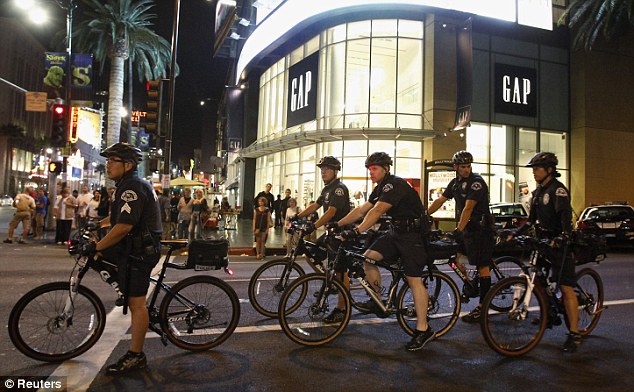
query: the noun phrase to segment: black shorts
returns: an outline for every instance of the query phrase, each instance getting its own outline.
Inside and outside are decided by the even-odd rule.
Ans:
[[[552,263],[552,276],[551,280],[559,283],[557,284],[573,287],[576,283],[575,263],[569,250],[566,259],[563,260],[563,248],[556,248],[550,250],[546,256]],[[563,263],[563,269],[562,266],[562,261]]]
[[[494,231],[483,229],[482,230],[466,231],[464,233],[464,249],[459,249],[468,257],[469,265],[474,265],[478,267],[482,267],[490,265],[492,258],[495,242]]]
[[[140,260],[126,257],[125,247],[121,244],[102,250],[103,259],[116,265],[118,269],[117,273],[118,277],[118,282],[121,292],[126,293],[127,270],[128,262],[130,262],[130,273],[128,297],[135,297],[144,296],[148,293],[150,275],[153,268],[158,262],[160,258],[160,254]]]
[[[427,263],[427,256],[423,242],[420,233],[401,233],[396,232],[383,234],[368,248],[379,253],[380,253],[385,261],[397,260],[400,257],[404,270],[406,276],[417,277],[423,276],[424,269]]]

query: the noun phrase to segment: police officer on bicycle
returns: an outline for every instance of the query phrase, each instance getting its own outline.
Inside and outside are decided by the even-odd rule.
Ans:
[[[370,246],[364,255],[369,259],[380,261],[384,259],[393,260],[400,258],[409,285],[412,291],[417,317],[416,331],[412,339],[406,346],[407,351],[415,351],[423,348],[426,343],[435,338],[435,332],[427,325],[428,293],[421,278],[427,259],[421,230],[426,230],[422,220],[425,216],[424,209],[418,193],[405,180],[389,173],[392,162],[391,156],[383,152],[376,152],[367,157],[365,165],[369,171],[371,179],[376,185],[367,202],[355,208],[337,223],[340,227],[363,219],[356,229],[344,231],[341,237],[352,238],[374,226],[383,214],[391,216],[394,229],[383,234]],[[377,266],[366,262],[365,267],[367,279],[380,296],[381,277]]]
[[[107,373],[115,375],[132,370],[146,368],[147,362],[143,350],[145,335],[149,325],[149,316],[145,298],[148,290],[151,270],[157,263],[160,257],[160,239],[162,230],[161,215],[158,199],[151,184],[137,176],[137,166],[142,157],[141,151],[128,143],[116,143],[102,151],[101,155],[107,158],[106,167],[108,177],[116,182],[116,189],[110,216],[100,222],[101,226],[112,225],[111,231],[93,246],[98,256],[117,265],[119,284],[125,294],[131,314],[131,337],[130,350],[115,363],[107,367]]]
[[[324,213],[316,222],[309,224],[304,234],[308,235],[318,228],[328,223],[336,222],[345,216],[350,212],[350,207],[349,192],[346,186],[338,177],[338,173],[341,169],[341,162],[336,158],[332,156],[326,156],[321,159],[317,165],[320,169],[322,179],[325,185],[319,198],[296,217],[301,218],[306,217],[315,212],[318,208],[323,207]],[[331,314],[324,319],[325,322],[341,322],[344,316],[343,307],[343,297],[340,296],[340,302],[338,307],[333,310]],[[346,273],[342,278],[345,286],[349,288],[349,280]]]
[[[574,261],[569,251],[565,252],[566,247],[564,242],[569,240],[572,229],[572,211],[568,189],[556,178],[561,175],[557,171],[558,160],[555,154],[548,152],[539,152],[532,157],[526,166],[532,168],[534,178],[538,185],[532,195],[531,206],[527,222],[517,230],[517,235],[525,232],[529,227],[534,226],[536,235],[541,238],[551,239],[552,254],[547,256],[552,263],[552,277],[558,284],[563,296],[566,314],[569,320],[570,330],[562,349],[566,353],[574,353],[581,343],[581,336],[578,332],[578,323],[579,319],[578,300],[573,288],[576,282],[575,266]]]
[[[465,248],[460,250],[466,254],[471,265],[476,265],[479,273],[480,295],[479,304],[468,314],[462,317],[463,322],[473,323],[480,321],[482,303],[491,286],[491,280],[489,267],[495,242],[494,235],[494,221],[489,209],[489,193],[487,184],[481,176],[473,173],[471,165],[473,161],[473,155],[466,151],[458,151],[453,155],[452,162],[457,174],[455,179],[450,182],[441,196],[433,202],[429,208],[430,215],[437,211],[448,199],[454,199],[456,206],[456,216],[457,224],[456,233],[462,241],[458,240]]]

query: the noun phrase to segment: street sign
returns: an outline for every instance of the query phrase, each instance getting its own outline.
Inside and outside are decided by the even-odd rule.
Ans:
[[[25,111],[32,112],[46,112],[47,110],[46,102],[47,94],[46,92],[25,92]]]

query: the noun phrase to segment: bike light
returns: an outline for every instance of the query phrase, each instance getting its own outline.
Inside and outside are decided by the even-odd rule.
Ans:
[[[234,274],[232,270],[228,267],[225,267],[225,271],[228,275],[233,276]]]

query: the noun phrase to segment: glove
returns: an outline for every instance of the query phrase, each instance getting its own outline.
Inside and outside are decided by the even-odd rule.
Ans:
[[[459,230],[456,228],[453,232],[453,236],[456,242],[460,243],[464,242],[464,232]]]
[[[316,230],[315,226],[312,222],[308,222],[304,230],[304,235],[309,235],[315,231]]]
[[[81,256],[91,257],[95,255],[97,253],[96,248],[96,243],[91,241],[86,243],[85,243],[80,246],[79,251],[79,252]]]
[[[355,229],[353,230],[345,230],[340,233],[339,236],[346,240],[352,240],[356,239],[359,235],[358,231]]]
[[[336,231],[340,228],[337,222],[330,222],[325,225],[327,226],[325,226],[328,231],[332,230]]]

